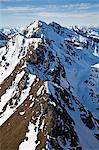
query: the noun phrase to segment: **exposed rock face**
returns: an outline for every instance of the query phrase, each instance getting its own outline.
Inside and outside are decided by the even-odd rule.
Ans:
[[[0,126],[0,149],[3,150],[50,150],[98,150],[99,144],[98,142],[99,138],[98,130],[99,128],[98,111],[99,109],[98,105],[99,99],[99,33],[91,29],[82,30],[76,27],[69,29],[62,27],[56,23],[52,23],[48,25],[45,22],[37,21],[32,24],[28,26],[25,30],[20,33],[17,33],[14,37],[10,35],[10,39],[5,47],[0,48]]]

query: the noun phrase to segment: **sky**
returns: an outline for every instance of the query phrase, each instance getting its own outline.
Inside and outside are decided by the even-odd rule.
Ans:
[[[64,26],[71,26],[75,25],[82,26],[98,26],[99,28],[99,0],[0,0],[0,27],[5,27],[9,26],[13,27],[26,26],[30,24],[32,22],[36,20],[41,20],[45,22],[49,23],[53,21],[58,23]]]

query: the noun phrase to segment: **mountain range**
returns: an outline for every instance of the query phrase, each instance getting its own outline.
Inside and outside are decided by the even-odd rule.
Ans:
[[[76,26],[68,28],[62,26],[54,22],[47,24],[41,21],[35,21],[25,28],[21,29],[9,28],[0,29],[0,150],[98,150],[99,146],[99,82],[99,28],[94,28],[78,27]]]

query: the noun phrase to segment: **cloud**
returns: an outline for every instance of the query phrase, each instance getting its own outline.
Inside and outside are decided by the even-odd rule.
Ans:
[[[92,12],[78,13],[74,13],[70,12],[72,13],[64,12],[66,13],[62,12],[57,13],[55,12],[38,12],[38,15],[42,17],[42,16],[45,17],[51,17],[64,18],[70,17],[75,18],[75,17],[78,18],[87,17],[91,16],[89,17],[93,16],[97,16],[98,18],[98,14],[94,12],[92,14]]]
[[[12,6],[14,7],[10,6],[6,7],[6,6],[2,8],[0,8],[1,13],[2,11],[6,13],[6,11],[9,12],[7,11],[12,12],[18,12],[27,11],[40,10],[40,11],[45,9],[51,11],[58,12],[58,11],[62,12],[65,11],[63,12],[68,11],[73,11],[71,12],[76,11],[80,11],[78,10],[84,11],[88,11],[90,8],[90,10],[94,10],[98,8],[99,10],[99,3],[93,3],[95,4],[89,3],[78,3],[74,4],[68,4],[62,5],[64,4],[60,5],[55,4],[53,5],[49,5],[43,6],[38,4],[38,6],[33,5],[29,5],[28,3],[28,6],[24,5],[25,6],[20,7],[20,5],[16,6]],[[1,1],[12,1],[10,0],[0,0]],[[18,1],[25,1],[23,0],[15,0]],[[33,1],[31,0],[24,0],[27,1]]]
[[[76,8],[75,7],[78,9],[84,9],[82,10],[86,9],[84,10],[88,9],[91,9],[99,7],[99,3],[93,3],[95,4],[89,3],[81,3],[77,4],[72,4],[68,7],[72,8]]]
[[[55,4],[57,5],[49,5],[50,8],[55,8],[59,9],[57,8],[68,9],[79,9],[77,10],[82,9],[82,10],[86,9],[84,10],[88,9],[99,8],[99,3],[93,3],[95,4],[89,3],[77,3],[75,4],[71,4],[59,5]]]
[[[29,1],[33,2],[33,3],[37,0],[14,0],[12,1],[14,2],[19,2],[24,1],[20,4],[22,5],[18,5],[14,4],[15,5],[11,6],[10,2],[9,5],[6,5],[6,4],[2,7],[0,7],[0,13],[2,21],[0,21],[3,25],[3,21],[6,24],[12,22],[14,25],[14,22],[20,23],[21,25],[23,20],[23,24],[28,21],[33,20],[33,18],[43,20],[51,22],[51,20],[56,20],[61,21],[67,24],[73,23],[74,21],[74,23],[79,20],[79,24],[82,23],[84,24],[84,20],[86,25],[87,24],[89,23],[98,25],[99,23],[97,20],[99,20],[99,14],[98,16],[99,8],[99,2],[97,3],[78,3],[78,0],[77,3],[61,3],[59,6],[59,3],[53,4],[49,4],[49,5],[44,3],[45,1],[43,0],[39,0],[40,2],[43,1],[43,2],[42,6],[41,3],[38,3],[38,5],[33,5],[29,3],[28,2]],[[11,1],[13,0],[10,0],[0,0],[0,2],[3,1]],[[90,19],[90,22],[86,21]],[[67,23],[64,21],[67,20],[68,20]],[[27,6],[25,2],[27,1]],[[48,0],[46,1],[47,3],[48,1]],[[52,1],[56,2],[54,0]],[[8,17],[9,19],[9,20],[7,19]],[[46,5],[43,5],[44,4]],[[17,20],[19,21],[16,21]]]
[[[27,13],[32,12],[34,12],[46,10],[44,8],[32,7],[28,6],[24,7],[26,6],[22,7],[12,7],[0,8],[1,13],[2,12],[9,13],[13,13],[11,12],[16,13],[27,12],[25,13],[29,12]]]
[[[30,5],[21,7],[19,6],[15,6],[13,7],[11,6],[0,8],[1,13],[2,11],[5,12],[3,11],[7,12],[5,11],[9,12],[7,11],[11,12],[15,12],[30,11],[38,11],[36,10],[40,11],[39,10],[41,11],[46,9],[47,10],[56,12],[61,11],[59,12],[65,11],[63,12],[68,11],[72,11],[72,12],[76,10],[77,11],[81,10],[82,11],[90,9],[93,10],[91,9],[99,8],[99,3],[93,3],[95,4],[87,3],[75,3],[77,4],[72,4],[58,5],[57,4],[53,5],[46,5],[45,7],[43,6],[38,6],[40,5],[36,6],[35,5],[33,6]],[[5,1],[11,1],[9,0],[2,0]],[[18,1],[24,1],[22,0],[15,0]],[[30,0],[24,0],[27,1],[32,1]]]

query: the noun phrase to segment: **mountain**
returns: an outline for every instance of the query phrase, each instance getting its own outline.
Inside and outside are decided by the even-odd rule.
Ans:
[[[98,121],[99,113],[99,50],[99,29],[89,28],[80,28],[76,26],[70,28],[66,28],[54,22],[47,24],[41,21],[35,21],[22,30],[15,30],[9,34],[6,34],[8,37],[7,43],[0,48],[0,144],[1,150],[98,150],[99,146],[99,119]],[[5,29],[1,32],[5,35]]]

